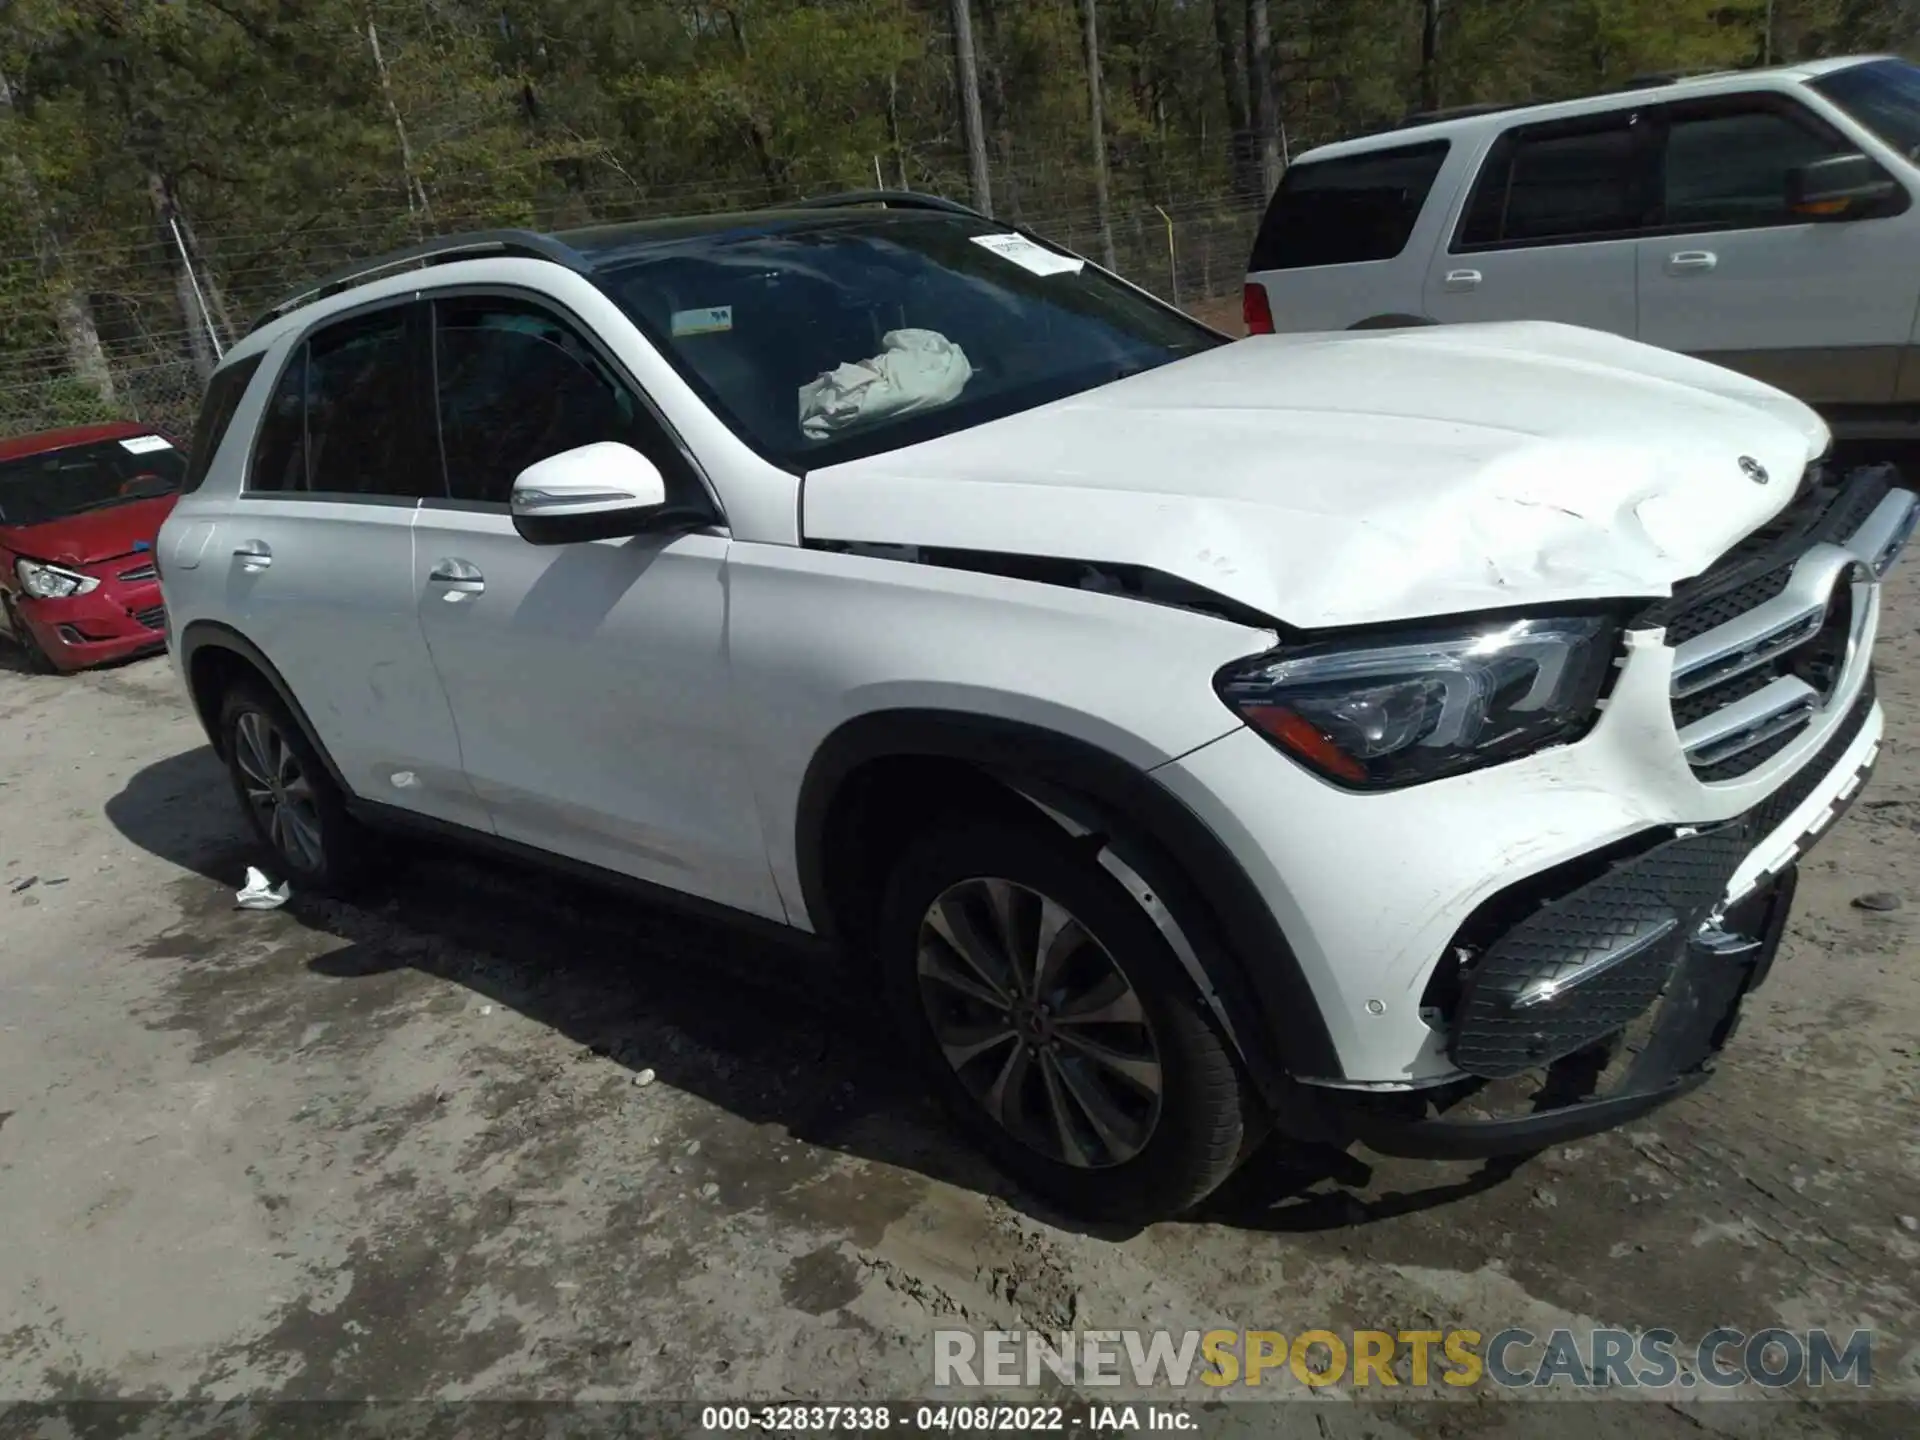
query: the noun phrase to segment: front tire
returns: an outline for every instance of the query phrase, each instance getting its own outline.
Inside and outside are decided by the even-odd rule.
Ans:
[[[54,674],[58,669],[18,611],[10,598],[5,598],[6,617],[13,641],[22,654],[28,672],[35,674]]]
[[[921,839],[909,849],[892,875],[876,940],[890,1006],[936,1091],[968,1133],[1014,1178],[1067,1211],[1093,1219],[1143,1223],[1179,1215],[1200,1201],[1231,1174],[1260,1123],[1259,1104],[1195,989],[1150,919],[1092,857],[1062,836],[998,821],[980,821]]]
[[[370,837],[346,812],[344,798],[312,745],[279,698],[264,687],[244,682],[231,689],[223,700],[220,718],[222,746],[235,794],[257,839],[270,853],[279,878],[287,879],[296,890],[338,894],[349,890],[366,874]]]

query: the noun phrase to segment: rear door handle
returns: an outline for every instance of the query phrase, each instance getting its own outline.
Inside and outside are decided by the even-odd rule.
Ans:
[[[241,568],[244,573],[258,573],[269,567],[272,562],[271,548],[266,542],[258,540],[249,540],[235,547],[232,555],[241,561]]]
[[[1444,288],[1450,291],[1465,291],[1475,289],[1482,283],[1483,277],[1480,271],[1472,269],[1452,270],[1446,274],[1443,282]]]
[[[1702,250],[1674,252],[1669,258],[1668,267],[1671,272],[1678,273],[1704,272],[1713,270],[1717,264],[1717,257],[1714,252]]]
[[[469,595],[479,595],[485,591],[484,575],[472,562],[457,558],[446,558],[437,562],[427,577],[429,582],[441,591],[443,599],[450,603],[456,603]]]

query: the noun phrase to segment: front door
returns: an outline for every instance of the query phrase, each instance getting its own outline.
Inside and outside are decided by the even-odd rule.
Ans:
[[[485,823],[463,773],[451,715],[413,614],[413,521],[422,495],[444,493],[431,452],[431,413],[422,375],[424,307],[399,303],[326,324],[293,349],[276,383],[243,489],[220,529],[218,549],[200,563],[225,567],[230,612],[287,683],[351,790],[360,797],[464,824]]]
[[[713,530],[536,548],[515,533],[506,504],[515,476],[536,461],[586,443],[615,440],[634,445],[659,465],[671,489],[701,483],[631,383],[571,319],[527,298],[473,294],[434,301],[438,405],[451,500],[425,503],[415,529],[414,595],[420,624],[454,710],[467,772],[501,836],[770,918],[785,919],[772,882],[748,770],[734,736],[743,708],[757,722],[759,705],[732,693],[726,643],[726,536]]]
[[[1915,254],[1920,252],[1920,210],[1856,219],[1808,220],[1787,208],[1787,174],[1796,167],[1857,147],[1794,98],[1767,92],[1677,103],[1666,110],[1662,220],[1657,233],[1637,241],[1643,340],[1738,369],[1815,404],[1884,405],[1894,400],[1899,364],[1913,320]]]

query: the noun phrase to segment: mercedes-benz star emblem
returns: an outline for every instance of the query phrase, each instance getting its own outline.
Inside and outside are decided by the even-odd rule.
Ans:
[[[1764,485],[1768,483],[1770,478],[1769,473],[1763,465],[1752,457],[1743,455],[1738,459],[1739,468],[1748,479],[1757,484]]]

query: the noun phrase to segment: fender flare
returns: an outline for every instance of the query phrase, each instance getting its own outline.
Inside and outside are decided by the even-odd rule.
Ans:
[[[802,782],[796,814],[795,852],[802,898],[815,929],[830,940],[842,940],[833,912],[829,879],[828,824],[840,786],[860,765],[878,759],[920,757],[971,763],[1026,799],[1104,838],[1117,856],[1170,903],[1215,994],[1233,1020],[1232,1030],[1257,1084],[1270,1099],[1288,1088],[1288,1076],[1341,1077],[1345,1072],[1309,983],[1269,906],[1226,847],[1188,806],[1145,771],[1090,743],[1019,721],[939,709],[902,709],[869,713],[846,721],[819,745]]]
[[[217,755],[222,751],[217,708],[210,713],[191,685],[195,657],[207,650],[222,650],[237,656],[266,681],[301,730],[306,741],[320,758],[329,778],[343,797],[353,795],[310,719],[282,676],[259,648],[238,630],[221,622],[197,619],[186,626],[177,642],[181,672],[187,684],[190,698]]]

